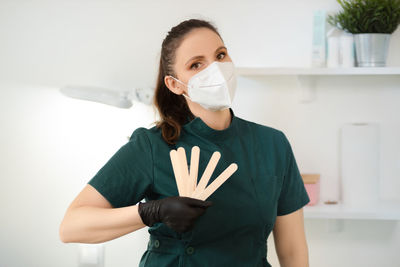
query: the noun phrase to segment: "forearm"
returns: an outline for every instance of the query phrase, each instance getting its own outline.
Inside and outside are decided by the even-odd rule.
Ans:
[[[68,211],[60,227],[60,237],[63,242],[68,243],[99,243],[111,240],[137,230],[143,228],[145,226],[138,212],[138,205],[131,206],[120,208],[102,208],[90,206],[81,206]]]
[[[309,267],[309,262],[307,249],[306,249],[302,251],[297,251],[297,253],[292,253],[288,255],[279,257],[280,266],[283,267]]]

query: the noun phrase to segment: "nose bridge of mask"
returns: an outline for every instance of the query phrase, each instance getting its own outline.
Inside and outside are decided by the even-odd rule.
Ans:
[[[198,87],[208,87],[213,86],[220,85],[227,81],[231,78],[233,74],[232,69],[232,62],[219,62],[215,61],[198,73],[191,77],[189,81],[189,85],[202,84]]]

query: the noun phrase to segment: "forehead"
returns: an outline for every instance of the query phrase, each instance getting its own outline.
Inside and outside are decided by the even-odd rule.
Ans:
[[[179,65],[185,64],[191,57],[196,56],[200,56],[202,55],[206,57],[210,54],[214,54],[215,50],[223,44],[221,38],[213,31],[207,28],[199,28],[191,31],[186,35],[180,45],[177,49],[176,54],[176,63]]]

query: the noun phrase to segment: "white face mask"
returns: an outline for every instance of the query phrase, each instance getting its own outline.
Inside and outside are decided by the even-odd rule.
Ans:
[[[190,78],[187,85],[174,77],[170,76],[177,81],[187,86],[189,96],[183,95],[192,101],[198,103],[203,107],[210,110],[222,110],[231,107],[236,90],[236,83],[237,85],[235,69],[233,62],[219,62],[215,61],[207,67]]]

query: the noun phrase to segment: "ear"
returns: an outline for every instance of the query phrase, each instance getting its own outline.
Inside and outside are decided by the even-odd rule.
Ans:
[[[168,89],[172,92],[178,95],[180,95],[185,92],[183,88],[185,86],[181,84],[171,77],[167,75],[164,78],[164,82]]]

